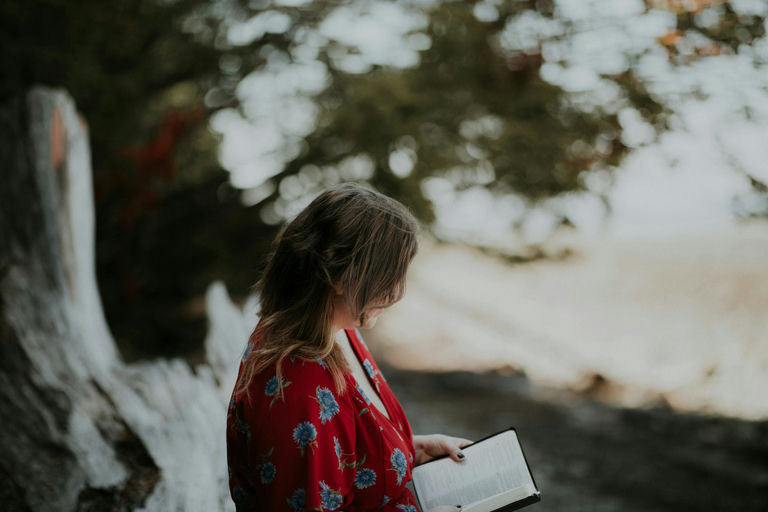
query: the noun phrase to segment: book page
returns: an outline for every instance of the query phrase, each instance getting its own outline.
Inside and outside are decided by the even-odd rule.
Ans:
[[[492,512],[502,508],[508,504],[517,502],[535,494],[536,490],[532,483],[521,486],[473,503],[469,505],[462,507],[462,512]]]
[[[497,501],[508,503],[527,497],[536,492],[535,486],[525,461],[516,433],[511,429],[463,449],[467,459],[463,462],[456,462],[448,458],[439,459],[414,468],[413,475],[414,485],[424,511],[440,505],[461,505],[465,507],[476,502],[483,502],[494,508],[479,506],[477,510],[498,508]],[[496,496],[505,493],[506,497]]]

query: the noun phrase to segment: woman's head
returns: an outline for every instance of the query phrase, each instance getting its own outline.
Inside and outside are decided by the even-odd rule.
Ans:
[[[257,371],[294,353],[300,356],[325,358],[330,367],[338,368],[338,377],[345,366],[340,353],[335,352],[334,329],[358,326],[370,327],[380,311],[400,299],[404,293],[406,271],[417,250],[417,222],[404,206],[389,197],[355,184],[344,184],[322,192],[280,232],[275,241],[274,250],[261,280],[255,285],[260,294],[261,320],[253,335],[259,337],[258,347],[248,356]]]
[[[276,240],[275,250],[260,284],[262,315],[280,311],[305,311],[323,304],[322,310],[332,309],[333,299],[340,293],[350,313],[362,323],[363,317],[369,308],[387,306],[399,300],[403,294],[406,271],[417,250],[416,237],[418,226],[412,215],[399,203],[389,197],[355,184],[344,184],[328,190],[318,196],[285,227]],[[325,322],[327,318],[306,319],[311,323]],[[322,311],[326,317],[333,311]]]

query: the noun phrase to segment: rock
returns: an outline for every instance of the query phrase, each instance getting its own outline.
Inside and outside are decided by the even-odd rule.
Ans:
[[[3,170],[3,186],[0,190],[0,330],[0,415],[3,419],[0,428],[0,500],[5,510],[61,511],[76,510],[234,510],[228,494],[225,447],[225,415],[239,356],[255,320],[252,300],[245,315],[232,304],[222,283],[212,283],[206,295],[210,329],[206,342],[208,362],[193,369],[185,362],[175,359],[127,365],[121,360],[103,314],[94,271],[94,214],[88,134],[69,95],[61,91],[37,87],[24,97],[15,98],[0,108],[0,125],[5,136],[0,144],[0,166]]]

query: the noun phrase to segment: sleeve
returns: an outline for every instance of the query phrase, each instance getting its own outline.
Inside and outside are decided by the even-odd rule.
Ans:
[[[318,510],[322,511],[343,510],[350,505],[354,497],[353,492],[355,452],[355,411],[349,393],[339,394],[328,371],[320,362],[298,359],[283,366],[284,399],[264,400],[260,409],[248,411],[257,415],[246,418],[247,423],[260,425],[261,434],[248,445],[248,461],[255,491],[261,497],[259,510],[290,511]],[[267,396],[276,395],[277,378],[275,374],[266,381],[265,390],[255,390]]]
[[[233,396],[228,407],[226,445],[227,443],[227,461],[228,479],[230,494],[238,512],[252,510],[256,510],[253,494],[250,490],[248,465],[246,455],[250,433],[250,429],[242,419],[240,409]]]

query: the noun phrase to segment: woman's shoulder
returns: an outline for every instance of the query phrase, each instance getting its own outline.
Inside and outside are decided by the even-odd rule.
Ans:
[[[330,385],[334,382],[332,374],[327,364],[321,358],[312,358],[292,355],[285,358],[281,363],[280,368],[283,378],[290,380],[300,386],[305,387],[313,387],[319,385]],[[272,365],[271,370],[276,374],[277,370],[275,365]]]
[[[294,382],[323,382],[333,380],[327,365],[322,359],[306,357],[293,353],[280,358],[261,368],[252,380],[252,384],[266,384],[274,377],[276,382],[276,373],[281,373],[284,379],[292,378]],[[262,366],[258,360],[261,355],[258,349],[261,337],[260,332],[256,329],[250,338],[243,354],[240,369],[241,374],[248,365]]]
[[[248,387],[251,405],[255,406],[261,402],[266,402],[270,409],[278,400],[285,401],[291,401],[297,405],[318,394],[327,394],[328,390],[338,397],[335,381],[327,364],[320,358],[308,358],[294,355],[285,357],[280,364],[278,373],[278,365],[273,363],[262,370],[255,376]],[[282,399],[280,395],[280,388],[282,388]]]

